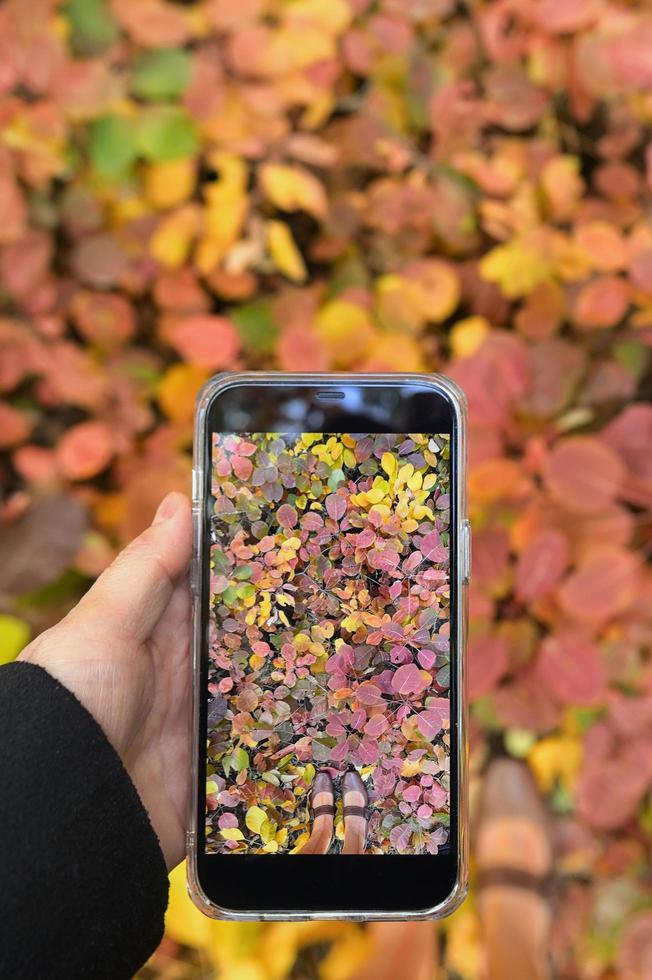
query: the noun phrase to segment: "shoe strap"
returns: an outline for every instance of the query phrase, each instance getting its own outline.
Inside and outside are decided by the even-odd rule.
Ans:
[[[344,805],[343,809],[343,813],[344,817],[351,816],[355,816],[366,817],[366,808],[362,806],[356,805]]]
[[[334,806],[330,804],[323,804],[312,809],[312,814],[313,818],[322,815],[328,815],[333,816],[335,811],[334,810]]]

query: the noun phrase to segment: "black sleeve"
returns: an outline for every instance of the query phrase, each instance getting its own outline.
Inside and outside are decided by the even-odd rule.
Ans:
[[[121,760],[92,716],[67,689],[38,666],[20,662],[0,667],[0,896],[0,977],[15,980],[120,980],[132,977],[161,941],[168,884],[163,855],[147,814]]]

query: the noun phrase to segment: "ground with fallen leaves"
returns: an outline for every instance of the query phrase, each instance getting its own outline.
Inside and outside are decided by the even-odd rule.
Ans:
[[[369,795],[367,853],[435,854],[447,842],[450,819],[450,582],[449,569],[450,481],[449,436],[292,433],[284,435],[258,433],[242,436],[213,436],[213,492],[208,701],[207,851],[219,853],[296,853],[310,837],[310,790],[317,771],[328,772],[338,790],[342,775],[351,767],[361,775]],[[343,836],[342,801],[338,793],[334,850]]]

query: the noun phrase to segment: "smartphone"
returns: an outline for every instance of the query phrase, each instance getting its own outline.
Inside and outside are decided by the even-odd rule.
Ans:
[[[198,397],[193,478],[194,552],[191,574],[194,613],[192,798],[188,837],[188,881],[192,900],[209,916],[227,919],[424,919],[445,916],[461,902],[466,891],[467,835],[464,659],[467,584],[470,572],[470,531],[466,513],[466,416],[464,395],[442,375],[234,373],[211,378]]]

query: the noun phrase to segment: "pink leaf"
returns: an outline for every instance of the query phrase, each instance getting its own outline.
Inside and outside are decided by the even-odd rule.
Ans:
[[[375,715],[368,720],[364,727],[364,730],[366,734],[373,738],[379,738],[389,727],[389,722],[384,714]]]
[[[564,704],[590,705],[599,703],[605,697],[606,687],[606,670],[599,651],[595,645],[577,632],[569,631],[551,635],[544,640],[540,650],[537,665],[538,673],[550,691]]]
[[[276,513],[276,517],[279,525],[285,528],[292,528],[296,526],[298,520],[298,516],[296,510],[288,504],[285,504],[280,507]]]
[[[379,755],[379,750],[376,742],[369,738],[363,738],[360,744],[358,751],[359,758],[362,764],[367,765],[372,765],[378,761]]]
[[[417,715],[417,726],[420,732],[425,739],[431,740],[441,731],[444,721],[448,719],[450,710],[447,699],[438,699],[443,703],[441,709],[435,709],[429,708]]]
[[[531,601],[547,594],[561,577],[567,566],[569,559],[569,549],[566,535],[552,529],[543,531],[530,541],[519,557],[515,574],[516,593],[521,600]]]
[[[469,694],[471,698],[479,698],[493,690],[499,680],[506,672],[508,667],[507,644],[503,637],[486,635],[472,638],[469,644],[468,652],[469,670]]]
[[[327,496],[324,503],[328,514],[333,520],[339,521],[344,515],[346,511],[346,499],[338,494],[334,493]]]
[[[399,667],[392,677],[392,689],[397,693],[403,695],[418,694],[425,690],[429,685],[430,679],[426,679],[423,674],[416,665],[413,663],[403,665]]]
[[[371,707],[377,706],[384,703],[381,690],[374,684],[370,682],[363,682],[355,691],[355,697],[359,703]]]
[[[436,652],[427,649],[419,651],[417,658],[421,667],[426,670],[431,670],[435,664],[436,658]]]
[[[448,561],[448,550],[441,544],[439,536],[436,532],[432,532],[423,537],[419,542],[421,551],[424,559],[434,563],[442,563]]]

